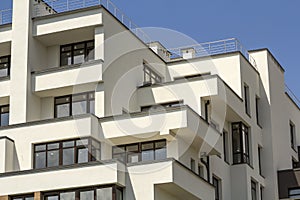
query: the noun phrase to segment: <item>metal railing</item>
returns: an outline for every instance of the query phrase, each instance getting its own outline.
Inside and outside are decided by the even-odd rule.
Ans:
[[[299,99],[287,85],[285,85],[285,90],[289,97],[293,100],[296,105],[300,108],[300,100]]]
[[[187,46],[175,48],[168,49],[172,54],[172,58],[174,58],[183,57],[184,51],[188,49],[193,49],[195,54],[194,57],[201,57],[214,55],[231,52],[240,51],[249,61],[256,69],[258,67],[257,66],[254,58],[250,56],[246,48],[245,49],[241,43],[240,43],[238,39],[234,38],[229,38],[231,39],[227,39],[210,42],[203,43]]]
[[[54,12],[49,14],[58,13],[60,13],[75,10],[94,6],[98,5],[102,5],[104,7],[115,17],[133,33],[145,43],[147,43],[151,42],[150,37],[140,28],[128,17],[113,3],[109,0],[43,0],[46,4],[54,10]],[[34,11],[33,15],[36,17],[40,16],[45,15],[44,13],[40,12],[38,12],[38,9],[34,9]],[[39,3],[37,3],[33,6],[37,7]]]
[[[0,25],[8,24],[12,23],[12,9],[7,9],[3,10],[0,10]]]

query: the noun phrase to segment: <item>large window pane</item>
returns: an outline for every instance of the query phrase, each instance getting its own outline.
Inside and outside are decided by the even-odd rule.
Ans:
[[[94,191],[83,191],[85,192],[80,192],[80,200],[94,200]]]
[[[35,168],[39,169],[40,168],[45,168],[46,166],[46,153],[44,152],[38,152],[40,153],[36,153],[35,156]]]
[[[83,163],[88,162],[88,152],[89,154],[88,148],[81,148],[83,149],[78,149],[78,163]]]
[[[26,197],[25,200],[34,200],[34,197]]]
[[[58,195],[53,195],[52,196],[48,196],[47,195],[46,200],[59,200],[59,199]]]
[[[66,148],[68,149],[63,149],[63,165],[68,165],[73,164],[75,163],[74,154],[74,148]]]
[[[53,150],[55,151],[48,151],[47,156],[47,167],[58,166],[59,164],[59,151],[57,150]]]
[[[97,189],[97,200],[112,200],[112,188],[100,188],[102,189]]]
[[[85,114],[87,113],[87,102],[85,101],[81,101],[83,102],[73,102],[72,105],[72,115],[76,115]]]
[[[1,126],[8,126],[9,124],[9,113],[3,113],[5,114],[1,114]]]
[[[84,62],[85,54],[84,50],[82,49],[80,50],[74,50],[74,55],[73,59],[74,63],[72,64],[79,64]]]
[[[64,52],[62,53],[61,54],[61,66],[70,65],[72,64],[72,57],[71,52]]]
[[[70,105],[68,104],[64,104],[60,105],[57,105],[56,108],[56,117],[60,118],[61,117],[65,117],[70,116]]]
[[[139,162],[139,154],[137,153],[135,154],[129,154],[127,157],[127,162],[130,163],[134,163]]]
[[[60,196],[60,200],[75,200],[75,192],[68,192],[64,193],[61,193]]]

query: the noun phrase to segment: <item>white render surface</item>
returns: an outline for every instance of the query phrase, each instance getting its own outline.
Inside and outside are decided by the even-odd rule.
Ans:
[[[33,0],[14,0],[12,25],[0,25],[0,56],[11,55],[10,77],[0,78],[0,106],[9,105],[9,126],[0,128],[0,200],[6,200],[6,196],[95,186],[116,185],[123,188],[124,200],[183,200],[215,200],[215,191],[211,181],[214,176],[220,180],[220,200],[251,200],[251,180],[257,184],[257,199],[260,200],[262,187],[264,200],[279,200],[278,178],[277,173],[281,170],[292,169],[292,160],[299,161],[297,150],[291,149],[290,122],[295,126],[295,147],[300,146],[300,115],[299,108],[285,92],[284,71],[271,53],[266,49],[249,51],[257,65],[253,66],[239,51],[197,58],[193,48],[183,55],[184,59],[171,59],[167,50],[158,42],[154,42],[147,46],[132,33],[105,8],[97,6],[38,17],[33,16]],[[98,164],[92,163],[80,164],[40,170],[34,169],[34,144],[90,137],[101,143],[101,160]],[[148,142],[159,140],[166,140],[166,159],[126,164],[113,160],[112,146]],[[54,101],[55,97],[94,91],[95,101],[95,113],[54,119],[55,108]],[[80,65],[60,66],[60,50],[62,45],[80,42],[94,40],[94,61]],[[249,129],[249,164],[233,164],[232,124],[236,122],[243,122]],[[146,84],[144,78],[144,63],[162,79],[162,83]],[[249,89],[249,113],[245,113],[245,84]],[[223,148],[223,132],[227,132],[228,146]],[[259,168],[258,147],[262,148],[261,157],[261,173]],[[256,111],[256,98],[259,98],[258,113]],[[205,161],[208,157],[209,167],[205,168]],[[192,159],[196,165],[192,171]],[[225,150],[228,159],[225,163]],[[171,103],[179,104],[172,107]],[[200,178],[200,168],[203,172]]]

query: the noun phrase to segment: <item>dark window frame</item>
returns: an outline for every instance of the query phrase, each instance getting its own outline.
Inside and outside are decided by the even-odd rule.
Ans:
[[[253,180],[251,180],[251,199],[254,200],[258,200],[257,197],[258,197],[257,192],[257,182]]]
[[[2,123],[2,114],[7,114],[8,113],[9,114],[10,112],[10,108],[9,104],[5,105],[1,105],[0,108],[0,126],[8,126],[9,124],[9,116],[8,117],[8,125],[2,125],[3,121]],[[5,109],[5,111],[2,110]]]
[[[260,117],[260,98],[257,96],[256,95],[255,102],[256,116],[256,121],[258,126],[261,127],[263,126],[261,126]]]
[[[248,85],[246,84],[244,84],[244,95],[245,107],[245,111],[248,116],[251,117],[251,112],[250,97],[250,89]]]
[[[26,194],[24,195],[18,195],[10,196],[9,199],[12,200],[19,199],[26,200],[26,198],[33,198],[34,200],[34,194]]]
[[[8,77],[10,76],[11,64],[11,55],[7,55],[5,56],[1,56],[0,59],[0,70],[5,69],[7,69],[7,74],[3,76],[0,76],[0,78],[4,77]],[[2,62],[2,60],[5,60],[3,59],[7,59],[7,61]],[[1,67],[1,65],[4,65],[7,64],[6,68],[5,66]]]
[[[138,162],[142,162],[142,151],[143,153],[142,146],[144,144],[149,144],[153,143],[153,148],[154,156],[153,160],[159,160],[156,158],[156,154],[155,152],[156,150],[165,149],[166,153],[166,158],[167,156],[167,141],[164,139],[162,140],[148,141],[144,142],[134,143],[122,145],[114,146],[112,150],[112,158],[119,158],[119,156],[121,157],[123,162],[126,163],[131,163],[129,162],[128,161],[128,155],[135,155],[135,153],[138,157]],[[136,151],[127,151],[128,147],[131,147],[136,145],[138,147]],[[164,147],[156,147],[156,144],[161,142],[165,142]],[[117,153],[115,153],[115,150],[117,150]]]
[[[227,131],[223,130],[223,147],[224,161],[229,164],[229,135]]]
[[[233,164],[246,164],[250,165],[250,146],[249,127],[247,127],[244,123],[240,122],[235,122],[237,123],[232,123],[232,152],[233,158],[232,160]],[[234,138],[235,140],[235,134],[240,134],[238,135],[239,140],[239,144],[240,150],[235,152],[235,143]],[[238,156],[240,157],[240,162],[235,161],[235,157]],[[239,128],[234,128],[236,126]]]
[[[296,151],[296,129],[295,125],[291,120],[289,124],[290,132],[290,136],[291,148]]]
[[[221,179],[217,177],[214,175],[213,174],[212,180],[212,184],[215,188],[215,200],[220,200],[221,198]]]
[[[95,41],[93,40],[88,40],[86,41],[85,41],[73,43],[62,45],[60,47],[60,66],[67,66],[74,65],[74,51],[78,50],[79,49],[74,49],[74,46],[82,44],[84,45],[84,48],[81,49],[84,49],[84,61],[83,63],[92,60],[94,60],[94,54],[92,58],[89,58],[89,52],[94,50],[95,46]],[[62,64],[62,54],[66,52],[70,52],[71,60],[71,64]],[[88,43],[91,43],[89,42],[93,42],[93,48],[88,47]],[[63,51],[64,48],[68,48],[66,47],[70,47],[70,50],[67,50]],[[82,63],[77,63],[77,64],[81,64]]]
[[[101,143],[95,139],[91,137],[85,137],[81,138],[71,139],[51,142],[42,143],[34,144],[33,147],[33,168],[36,169],[42,169],[46,168],[62,166],[66,166],[76,164],[81,164],[79,163],[78,162],[78,156],[79,154],[77,149],[88,148],[88,161],[86,162],[92,162],[97,160],[97,158],[94,158],[98,155],[92,155],[92,151],[93,153],[96,148],[96,151],[100,151],[101,153]],[[74,142],[74,153],[73,157],[74,159],[74,163],[64,165],[63,162],[63,150],[73,148],[71,147],[63,147],[63,144],[67,142]],[[58,157],[59,155],[58,161],[58,165],[56,166],[52,166],[48,167],[48,153],[54,150],[58,150]],[[45,167],[36,167],[36,154],[38,153],[45,153],[45,159],[44,164],[45,162]],[[83,145],[77,145],[77,141],[88,140],[88,144],[87,145],[81,144]],[[49,149],[48,146],[52,144],[57,144],[60,146],[57,148],[53,149]],[[38,145],[39,146],[45,146],[45,150],[37,150]],[[98,147],[97,149],[94,145],[93,147],[93,142],[97,142]],[[101,158],[101,154],[100,152],[98,160],[102,159]]]
[[[144,82],[144,85],[151,84],[163,83],[162,82],[162,77],[151,68],[148,64],[144,62],[143,65]],[[147,75],[148,75],[150,80],[147,80]]]
[[[264,149],[260,146],[258,146],[258,161],[259,173],[262,177],[262,161],[261,157],[262,149]]]
[[[191,158],[190,163],[190,167],[191,171],[195,172],[196,174],[196,163],[195,159]]]
[[[67,95],[55,97],[54,100],[54,118],[61,118],[57,116],[57,106],[61,105],[68,104],[69,108],[69,115],[67,116],[76,116],[72,114],[73,108],[73,97],[76,96],[81,95],[85,95],[87,96],[86,101],[87,102],[86,113],[91,113],[91,109],[90,104],[93,100],[95,104],[95,92],[91,91],[90,92],[86,92],[74,94]],[[69,98],[69,101],[67,102],[61,103],[57,103],[57,99],[68,98]],[[94,96],[92,97],[94,98],[90,98],[90,95]]]
[[[94,200],[97,200],[97,190],[101,189],[110,188],[112,189],[112,199],[115,200],[123,200],[124,198],[123,188],[120,187],[115,185],[106,185],[104,186],[95,186],[79,188],[71,189],[67,189],[55,191],[46,192],[42,193],[42,199],[47,200],[47,198],[52,196],[57,196],[58,198],[58,200],[60,200],[60,194],[65,193],[72,193],[74,192],[76,200],[80,200],[80,193],[82,192],[93,191],[94,193]],[[121,199],[117,199],[117,190],[121,191]]]

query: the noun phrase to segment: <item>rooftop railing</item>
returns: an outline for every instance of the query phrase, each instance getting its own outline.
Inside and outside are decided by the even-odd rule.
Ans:
[[[0,25],[8,24],[12,23],[12,9],[7,9],[3,10],[0,10]]]
[[[300,107],[300,100],[299,99],[287,85],[285,85],[285,90],[288,95],[294,102],[298,107],[299,109]]]
[[[53,11],[47,12],[41,12],[38,8],[39,4],[42,0],[37,0],[35,4],[34,3],[35,8],[33,13],[34,17],[42,16],[48,14],[60,13],[75,10],[94,6],[101,5],[104,7],[115,17],[133,33],[145,43],[147,43],[151,41],[149,36],[140,28],[128,17],[113,3],[109,0],[43,0],[42,2],[46,3],[52,10]]]
[[[240,51],[249,61],[256,69],[257,67],[256,63],[253,57],[251,57],[246,48],[245,49],[241,43],[240,43],[238,39],[234,38],[229,38],[231,39],[227,39],[210,42],[203,43],[187,46],[175,48],[168,49],[171,53],[173,58],[183,57],[184,52],[189,49],[193,49],[194,51],[194,56],[192,57],[201,57],[215,55],[225,53]]]

